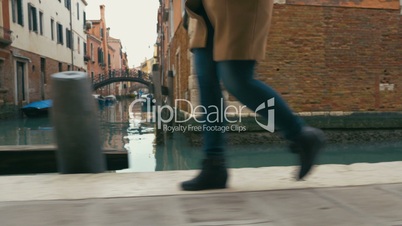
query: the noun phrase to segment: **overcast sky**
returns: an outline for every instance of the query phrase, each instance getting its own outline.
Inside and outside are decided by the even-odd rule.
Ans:
[[[123,47],[123,51],[127,52],[129,67],[138,66],[143,62],[145,58],[150,59],[153,55],[153,47],[156,41],[157,33],[156,29],[157,19],[157,10],[159,6],[159,0],[89,0],[85,10],[86,11],[88,20],[96,20],[100,19],[100,5],[105,5],[106,26],[110,28],[110,36],[121,40]]]

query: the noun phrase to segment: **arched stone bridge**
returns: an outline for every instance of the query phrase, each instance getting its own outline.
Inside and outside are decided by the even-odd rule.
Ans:
[[[108,75],[100,75],[96,77],[92,78],[93,89],[96,90],[110,84],[117,82],[137,82],[146,85],[152,91],[154,90],[154,86],[152,82],[151,75],[143,72],[142,71],[132,70],[111,70]],[[164,86],[162,86],[162,94],[164,95],[168,95],[168,88]]]

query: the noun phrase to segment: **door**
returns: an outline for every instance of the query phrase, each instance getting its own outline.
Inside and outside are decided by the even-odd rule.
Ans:
[[[17,71],[17,102],[19,106],[22,106],[22,104],[27,98],[26,93],[25,74],[25,64],[26,63],[17,61],[16,65]]]
[[[41,58],[40,70],[40,81],[41,95],[41,99],[44,100],[45,100],[46,96],[45,95],[45,90],[47,81],[46,80],[46,71],[45,73],[46,66],[46,62],[45,58]]]

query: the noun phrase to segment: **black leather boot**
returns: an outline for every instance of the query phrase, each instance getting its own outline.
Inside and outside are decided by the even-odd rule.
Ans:
[[[303,128],[300,135],[296,139],[290,146],[291,152],[299,154],[300,168],[297,178],[299,180],[303,179],[310,171],[315,163],[316,160],[319,153],[325,144],[325,136],[323,132],[319,129],[307,126]]]
[[[207,157],[204,161],[203,159],[201,172],[193,179],[182,183],[181,186],[183,190],[192,191],[204,190],[209,189],[221,189],[226,188],[227,178],[228,180],[228,174],[227,169],[225,165],[225,161],[224,157],[216,156],[211,157]]]

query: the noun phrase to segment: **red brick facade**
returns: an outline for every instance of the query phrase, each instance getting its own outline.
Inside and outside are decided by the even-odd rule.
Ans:
[[[189,91],[189,80],[188,80],[190,72],[190,67],[188,47],[188,39],[187,32],[181,25],[176,32],[170,46],[171,51],[170,52],[170,60],[171,64],[170,67],[174,72],[173,82],[175,89],[172,90],[175,99],[185,99],[189,100],[191,95]],[[184,109],[184,102],[182,107]]]
[[[364,8],[381,9],[399,9],[399,0],[286,0],[286,4],[304,5],[317,6],[328,6],[339,7],[337,6],[344,7]]]
[[[271,85],[278,90],[296,111],[402,111],[402,104],[399,100],[402,93],[402,57],[402,21],[398,10],[378,10],[358,8],[298,6],[292,5],[276,5],[274,13],[272,26],[268,41],[266,60],[260,63],[258,70],[259,74],[258,78]],[[380,90],[380,83],[394,85],[392,90]]]
[[[256,77],[278,90],[296,112],[311,111],[402,111],[402,103],[400,99],[402,95],[402,24],[398,0],[381,1],[377,0],[361,0],[355,1],[333,0],[288,0],[286,4],[275,4],[272,25],[268,41],[266,59],[258,64]],[[188,91],[188,82],[186,78],[190,73],[190,61],[187,57],[187,49],[188,41],[184,30],[180,25],[170,45],[170,68],[177,68],[180,63],[180,81],[176,79],[174,90],[176,99]],[[176,54],[178,48],[181,56],[178,64]]]
[[[102,43],[101,39],[89,33],[87,36],[87,62],[86,60],[87,68],[87,72],[90,78],[93,79],[99,79],[99,75],[100,76],[106,73],[105,72],[104,66],[103,69],[101,65],[99,62],[100,62],[99,57],[102,57],[98,54],[100,53],[99,49],[102,49]],[[91,29],[94,30],[96,29]]]
[[[10,24],[9,5],[9,1],[0,1],[1,7],[0,14],[2,23],[0,23],[0,105],[4,104],[7,97],[8,90],[5,85],[8,79],[7,75],[11,73],[9,67],[6,66],[10,64],[9,60],[10,54],[10,45],[12,42],[12,34],[10,30]]]
[[[21,50],[12,47],[10,57],[6,58],[5,67],[4,66],[5,75],[2,81],[2,86],[7,87],[7,91],[3,98],[6,103],[14,103],[18,105],[31,102],[50,98],[50,75],[63,71],[71,70],[84,71],[84,69],[75,67],[72,69],[69,64],[60,62],[50,58],[44,58],[37,54]],[[19,61],[23,66],[24,81],[25,99],[20,98],[14,99],[14,95],[17,91],[15,90],[17,86],[21,87],[20,80],[15,78],[16,74],[17,66],[16,66]],[[42,80],[42,71],[44,76]]]

